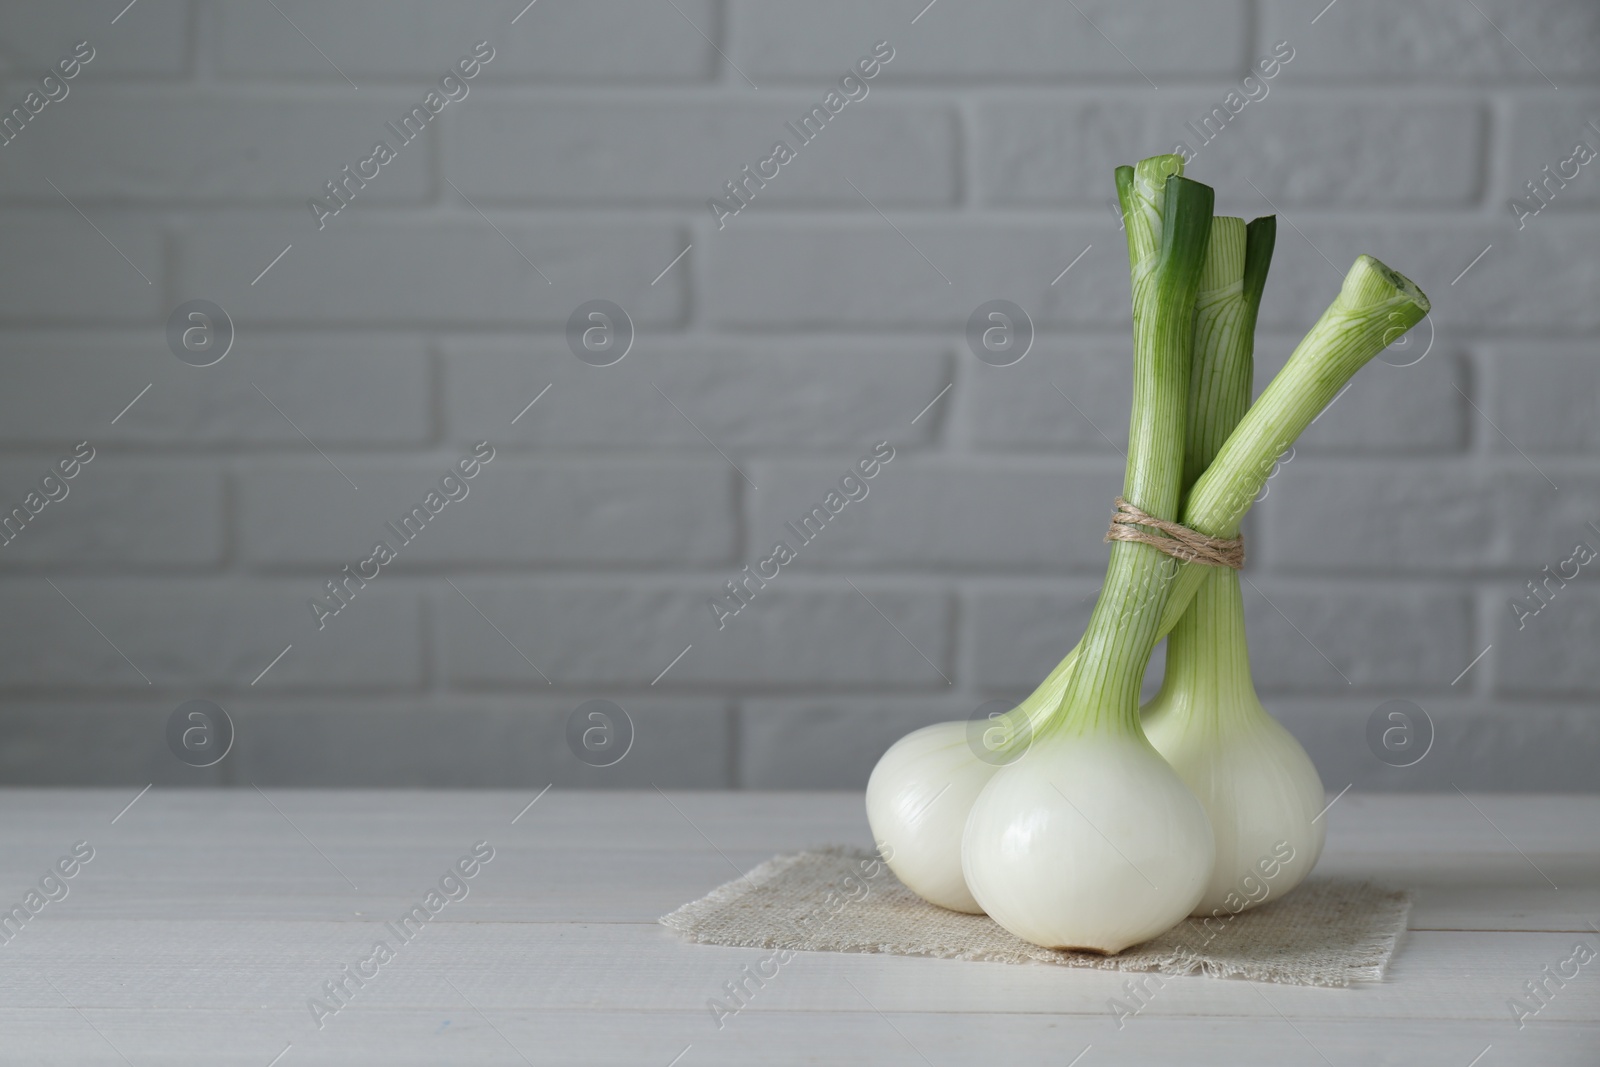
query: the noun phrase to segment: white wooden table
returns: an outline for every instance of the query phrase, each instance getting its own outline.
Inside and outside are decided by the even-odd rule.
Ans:
[[[120,814],[135,790],[0,790],[0,903],[11,908],[80,840],[95,853],[0,950],[0,1064],[294,1067],[309,1064],[612,1064],[648,1067],[808,1063],[943,1064],[1388,1064],[1492,1067],[1600,1064],[1600,958],[1580,967],[1520,1029],[1507,1002],[1560,963],[1580,940],[1600,950],[1600,797],[1344,796],[1332,809],[1323,871],[1367,875],[1419,891],[1410,925],[1386,982],[1337,991],[1196,978],[1168,979],[1120,1029],[1107,1001],[1124,995],[1125,973],[821,953],[796,957],[718,1029],[707,1002],[767,952],[682,944],[654,919],[777,852],[833,841],[869,845],[859,794],[548,793],[524,811],[533,794],[493,792],[154,791]],[[407,943],[388,929],[480,840],[495,853]],[[309,1002],[348,965],[374,973],[319,1028]],[[381,937],[394,945],[392,959],[363,964]]]

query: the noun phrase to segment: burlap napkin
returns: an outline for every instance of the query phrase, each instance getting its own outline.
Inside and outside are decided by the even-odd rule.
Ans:
[[[868,952],[1012,963],[1036,962],[1077,967],[1232,977],[1301,985],[1334,986],[1381,979],[1407,921],[1411,895],[1358,881],[1313,877],[1282,898],[1235,915],[1185,921],[1163,935],[1113,957],[1041,948],[1016,938],[985,916],[956,913],[930,905],[905,888],[873,853],[839,847],[779,856],[659,920],[695,942],[729,946],[818,951]]]

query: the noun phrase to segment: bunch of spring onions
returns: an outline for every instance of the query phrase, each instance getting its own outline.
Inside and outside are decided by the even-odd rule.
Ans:
[[[1190,915],[1233,914],[1267,897],[1256,890],[1269,875],[1273,900],[1305,878],[1322,850],[1323,785],[1305,751],[1263,708],[1251,683],[1238,574],[1229,567],[1183,561],[1142,540],[1115,540],[1100,597],[1083,638],[1027,699],[989,723],[939,723],[904,736],[879,760],[867,788],[867,813],[876,842],[901,881],[934,905],[988,916],[1016,935],[1041,946],[1115,953],[1163,932]],[[1366,255],[1356,260],[1333,301],[1259,399],[1250,403],[1254,328],[1274,244],[1274,219],[1212,218],[1213,190],[1183,177],[1180,157],[1159,155],[1115,172],[1131,263],[1135,378],[1123,499],[1147,515],[1217,539],[1232,539],[1279,457],[1365,363],[1427,315],[1429,301],[1411,281]],[[1163,636],[1169,643],[1161,692],[1141,711],[1138,698],[1149,657]]]

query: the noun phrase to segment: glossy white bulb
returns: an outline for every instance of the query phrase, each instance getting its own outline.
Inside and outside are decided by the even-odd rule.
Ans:
[[[900,881],[930,903],[957,911],[977,913],[982,910],[968,888],[962,871],[961,838],[973,802],[998,768],[976,757],[969,743],[971,725],[963,720],[936,724],[910,733],[894,744],[877,763],[866,787],[866,809],[875,842]]]
[[[1205,807],[1216,838],[1216,867],[1193,914],[1233,913],[1280,897],[1304,880],[1320,856],[1325,838],[1325,820],[1317,818],[1326,803],[1321,778],[1300,743],[1262,708],[1252,692],[1231,696],[1229,708],[1177,713],[1179,709],[1153,708],[1143,723],[1148,738]]]
[[[1161,756],[1139,736],[1100,734],[1088,736],[1055,735],[1036,742],[1025,758],[996,772],[973,805],[963,837],[963,870],[976,902],[999,924],[1025,940],[1050,948],[1084,949],[1111,954],[1164,932],[1192,912],[1210,879],[1214,856],[1213,834],[1200,803]]]

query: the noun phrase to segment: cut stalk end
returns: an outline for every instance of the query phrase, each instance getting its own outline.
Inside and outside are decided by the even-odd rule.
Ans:
[[[1391,301],[1397,302],[1395,310],[1403,315],[1414,314],[1406,326],[1414,325],[1428,313],[1431,307],[1429,299],[1413,281],[1373,257],[1363,254],[1356,261],[1344,279],[1337,304],[1344,310],[1366,310]]]

